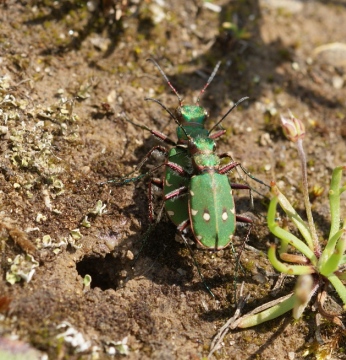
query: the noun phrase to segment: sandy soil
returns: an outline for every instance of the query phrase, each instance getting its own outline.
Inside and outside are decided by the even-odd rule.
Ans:
[[[105,359],[117,357],[132,359],[201,359],[207,357],[212,337],[235,311],[235,290],[244,281],[244,292],[251,295],[243,312],[274,298],[271,291],[278,277],[266,258],[268,243],[274,240],[266,227],[267,190],[256,182],[249,181],[263,196],[254,193],[254,205],[252,209],[247,191],[235,191],[237,212],[252,217],[255,223],[240,259],[243,271],[236,271],[237,257],[248,231],[247,226],[238,226],[234,242],[235,253],[230,247],[216,253],[194,248],[194,256],[216,299],[207,294],[188,250],[175,239],[175,227],[164,217],[143,246],[142,240],[148,225],[147,180],[119,187],[99,183],[130,173],[158,141],[147,132],[126,122],[119,114],[124,111],[130,119],[175,138],[175,124],[161,107],[143,98],[154,97],[173,110],[179,102],[154,65],[145,59],[154,57],[187,103],[193,103],[218,60],[223,63],[200,103],[210,112],[209,129],[230,107],[233,102],[245,96],[250,97],[222,123],[227,132],[217,143],[219,153],[228,151],[254,175],[267,183],[275,179],[296,208],[303,213],[299,165],[295,149],[283,136],[279,120],[280,114],[287,115],[291,111],[305,123],[307,130],[305,143],[311,187],[324,187],[324,192],[313,201],[313,210],[319,234],[327,235],[329,220],[327,194],[332,168],[346,163],[346,114],[345,110],[346,50],[346,1],[251,0],[243,1],[109,1],[26,1],[2,0],[0,4],[0,130],[1,142],[0,185],[1,207],[0,352],[9,347],[23,359],[39,359],[46,353],[50,359]],[[331,353],[334,359],[346,358],[345,335],[333,324],[321,322],[322,345],[316,341],[316,309],[310,306],[299,321],[293,321],[291,314],[246,331],[233,331],[226,336],[222,348],[212,356],[216,359],[299,359],[310,351],[309,359]],[[20,265],[31,281],[20,280],[11,285],[7,280],[17,255],[22,255]],[[293,279],[287,278],[276,296],[284,295],[292,289]],[[155,157],[142,168],[143,173],[163,160]],[[240,181],[241,172],[230,173],[231,181]]]

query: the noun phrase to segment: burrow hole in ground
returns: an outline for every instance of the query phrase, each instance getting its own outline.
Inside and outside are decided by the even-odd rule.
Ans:
[[[119,266],[120,258],[115,258],[112,254],[108,254],[104,257],[88,256],[83,257],[83,259],[78,262],[76,266],[78,274],[84,278],[87,274],[91,276],[92,279],[90,287],[93,288],[97,287],[102,290],[113,289],[117,289],[119,285],[120,280],[124,278],[120,276],[119,270],[120,272]]]

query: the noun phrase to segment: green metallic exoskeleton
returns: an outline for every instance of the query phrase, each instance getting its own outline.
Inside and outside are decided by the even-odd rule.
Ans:
[[[189,198],[189,216],[191,229],[197,242],[204,247],[217,250],[226,247],[231,241],[235,231],[236,217],[232,189],[226,173],[240,164],[233,162],[220,167],[221,159],[215,153],[216,146],[214,140],[210,138],[198,137],[195,139],[190,139],[188,146],[188,150],[191,155],[195,175],[191,177],[188,188]]]
[[[227,175],[223,175],[219,174],[215,171],[193,176],[190,181],[189,188],[189,210],[191,229],[197,242],[204,247],[217,250],[224,248],[232,241],[236,226],[236,219],[234,203],[232,191]]]
[[[170,171],[166,171],[165,183],[167,183],[167,173],[170,180],[164,189],[166,209],[170,218],[177,226],[178,230],[182,233],[189,225],[197,243],[206,248],[218,250],[227,246],[232,240],[236,225],[236,216],[231,184],[226,174],[240,164],[235,161],[221,167],[221,158],[215,154],[216,145],[214,140],[208,137],[198,136],[196,138],[188,137],[187,146],[187,156],[183,158],[183,151],[179,155],[179,163],[167,161],[166,166]],[[183,163],[189,167],[178,167]],[[242,189],[249,187],[242,185]],[[189,209],[185,208],[187,203]]]
[[[170,219],[177,227],[189,218],[188,205],[188,198],[187,193],[170,198],[165,198],[175,190],[183,188],[187,189],[190,179],[186,170],[191,168],[191,159],[187,155],[185,148],[175,147],[169,151],[167,159],[178,165],[186,171],[186,176],[181,175],[170,167],[166,165],[163,181],[163,193],[165,200],[165,209],[167,214]]]

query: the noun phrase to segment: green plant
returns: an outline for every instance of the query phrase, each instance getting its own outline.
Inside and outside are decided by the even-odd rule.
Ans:
[[[322,250],[323,239],[318,239],[311,210],[311,205],[309,200],[305,152],[302,145],[305,134],[304,124],[293,116],[289,119],[282,118],[283,129],[288,139],[296,143],[302,167],[302,186],[308,224],[305,223],[273,181],[271,185],[273,196],[270,203],[267,216],[269,230],[280,240],[279,246],[271,245],[268,252],[268,258],[275,269],[281,273],[298,276],[297,282],[294,291],[290,296],[258,313],[244,316],[237,321],[237,327],[244,328],[256,325],[275,318],[292,309],[294,318],[298,320],[314,294],[317,293],[317,299],[321,315],[342,326],[342,324],[338,316],[334,314],[328,314],[323,308],[323,303],[326,297],[328,285],[332,285],[340,297],[346,310],[346,288],[342,281],[346,279],[346,221],[340,222],[340,203],[341,195],[346,189],[346,185],[341,186],[342,172],[346,170],[346,166],[340,166],[333,169],[329,193],[329,197],[331,221],[329,236],[326,244]],[[303,239],[299,238],[287,230],[279,226],[275,219],[278,202],[291,221],[295,224]]]
[[[273,319],[291,310],[295,319],[299,319],[313,296],[317,293],[317,307],[320,314],[324,317],[343,328],[339,315],[328,313],[323,307],[329,285],[335,289],[344,304],[343,308],[346,310],[346,288],[344,282],[346,278],[346,218],[341,223],[340,212],[341,195],[346,189],[346,184],[341,184],[342,172],[346,170],[346,166],[336,167],[333,171],[330,185],[329,196],[331,222],[329,236],[327,241],[318,238],[312,214],[308,191],[306,160],[303,144],[305,133],[304,124],[292,115],[290,119],[282,118],[282,124],[286,137],[296,144],[301,163],[302,175],[302,188],[308,223],[305,223],[287,199],[280,191],[276,184],[272,181],[271,188],[273,196],[270,202],[267,217],[269,230],[279,239],[279,245],[272,244],[268,251],[268,258],[274,268],[281,273],[298,276],[295,287],[294,292],[275,300],[267,303],[255,309],[249,313],[239,318],[241,308],[245,302],[243,298],[235,315],[220,329],[211,346],[211,354],[218,348],[223,338],[229,329],[252,327]],[[276,212],[278,203],[301,234],[302,240],[276,222]]]

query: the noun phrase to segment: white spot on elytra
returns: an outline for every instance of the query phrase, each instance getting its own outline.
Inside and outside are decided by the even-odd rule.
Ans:
[[[225,221],[229,218],[228,217],[227,211],[223,211],[222,216],[222,220]]]
[[[198,211],[198,210],[191,209],[191,213],[193,216],[197,215]]]
[[[190,195],[193,196],[194,196],[194,193],[191,189],[190,191]]]
[[[198,238],[196,239],[200,241],[202,238],[201,234],[200,236],[199,234],[196,238]]]
[[[172,186],[171,182],[170,184],[166,178],[166,185],[167,187],[171,187]]]
[[[231,208],[230,211],[232,214],[235,214],[235,209],[233,208]]]
[[[208,212],[204,212],[203,217],[203,218],[207,223],[210,219],[210,214]]]
[[[167,211],[168,216],[174,216],[175,215],[174,211]]]

